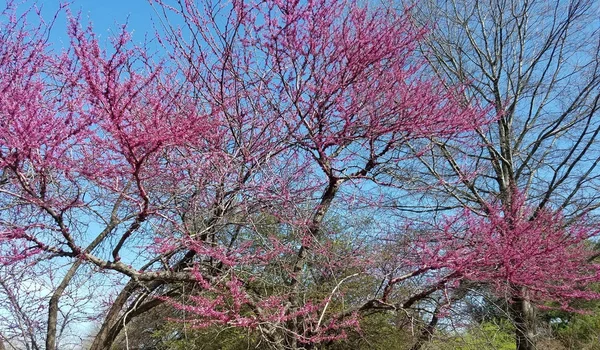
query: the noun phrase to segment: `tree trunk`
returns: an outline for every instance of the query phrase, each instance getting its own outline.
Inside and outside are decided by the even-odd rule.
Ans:
[[[423,328],[417,340],[409,350],[420,350],[423,346],[427,342],[431,341],[434,332],[439,320],[439,312],[440,306],[439,308],[439,304],[434,311],[431,319],[427,326]]]
[[[45,342],[46,344],[46,350],[56,350],[58,316],[59,310],[59,302],[70,282],[83,262],[80,260],[75,262],[67,272],[60,284],[56,289],[49,301],[48,318],[46,338]]]
[[[137,283],[131,279],[126,285],[112,304],[110,309],[103,323],[99,332],[95,337],[89,350],[104,350],[109,349],[114,339],[111,338],[110,331],[115,322],[119,318],[120,312],[133,292],[137,288]]]
[[[329,174],[329,183],[323,193],[320,201],[312,218],[312,222],[309,231],[311,239],[317,240],[321,238],[321,225],[343,181]],[[302,301],[298,288],[301,284],[302,276],[302,271],[305,265],[310,246],[302,244],[298,251],[295,262],[293,266],[293,275],[289,285],[292,291],[289,301],[291,306],[289,312],[293,313],[301,307]],[[285,346],[289,349],[311,349],[308,344],[299,345],[296,334],[302,334],[300,328],[302,324],[300,320],[302,316],[297,316],[286,322],[286,327],[288,331],[285,334]]]
[[[511,307],[511,311],[515,328],[515,332],[516,350],[533,350],[537,349],[535,336],[536,332],[535,311],[533,306],[527,297],[518,296],[513,298],[513,303]]]

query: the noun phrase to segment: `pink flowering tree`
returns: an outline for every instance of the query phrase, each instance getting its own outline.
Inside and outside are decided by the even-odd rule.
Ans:
[[[358,310],[396,310],[405,309],[426,296],[436,297],[438,301],[432,312],[432,319],[413,348],[418,350],[424,341],[431,339],[432,332],[440,318],[470,292],[483,286],[497,297],[507,301],[509,314],[516,329],[516,343],[521,349],[531,345],[536,337],[533,317],[535,308],[549,309],[553,308],[573,312],[586,312],[571,306],[577,300],[600,300],[600,294],[591,288],[600,281],[600,265],[594,262],[598,254],[590,240],[596,239],[600,233],[596,225],[582,218],[575,221],[566,219],[560,211],[548,209],[538,209],[526,204],[524,194],[514,191],[511,204],[494,203],[488,204],[478,213],[467,207],[457,214],[444,216],[440,219],[427,222],[413,220],[393,228],[404,235],[414,232],[410,239],[385,245],[385,256],[392,254],[391,263],[392,267],[384,277],[385,281],[380,297],[368,301]],[[405,286],[408,280],[420,277],[422,282],[419,288],[418,298],[399,299],[395,289]]]
[[[584,288],[598,280],[597,266],[587,262],[594,258],[586,243],[598,231],[580,218],[569,224],[558,209],[531,206],[507,179],[501,201],[488,200],[472,184],[478,173],[448,155],[446,141],[470,139],[474,130],[480,135],[490,121],[502,119],[502,111],[483,109],[465,98],[464,88],[430,76],[415,51],[426,35],[406,12],[347,1],[321,0],[299,2],[270,0],[219,2],[152,2],[162,17],[155,39],[164,55],[133,44],[125,27],[106,45],[74,15],[67,25],[71,45],[56,53],[45,43],[46,26],[30,26],[9,3],[0,32],[0,252],[2,296],[11,310],[0,319],[8,325],[11,312],[21,328],[0,334],[4,339],[53,350],[65,346],[68,323],[77,319],[64,310],[82,310],[86,300],[103,300],[102,310],[84,317],[101,322],[91,349],[109,349],[135,318],[162,304],[176,311],[171,319],[192,328],[235,327],[251,331],[272,348],[306,348],[343,339],[366,311],[409,310],[431,296],[442,297],[426,330],[430,333],[443,310],[464,296],[465,285],[484,285],[508,297],[518,333],[528,332],[525,309],[532,303],[545,306],[554,301],[567,310],[572,299],[599,297]],[[434,149],[443,154],[469,199],[458,203],[466,212],[421,224],[415,220],[365,228],[347,245],[338,241],[354,215],[374,215],[384,223],[387,210],[379,197],[394,196],[417,183],[413,176],[391,175],[389,169],[409,174],[411,161],[421,161]],[[365,276],[382,278],[370,295],[355,295],[350,282]],[[389,237],[390,230],[406,237],[399,245],[376,249],[367,242]],[[431,167],[438,183],[419,187],[419,194],[438,185],[455,188]],[[18,281],[36,281],[25,289]]]
[[[511,211],[513,206],[522,208],[518,218],[523,223],[540,215],[564,217],[561,221],[566,233],[575,232],[588,222],[597,222],[599,203],[596,193],[598,186],[598,139],[600,128],[598,115],[600,84],[597,11],[593,1],[558,2],[546,1],[527,3],[513,0],[476,2],[459,0],[450,2],[425,0],[414,4],[413,15],[418,23],[435,23],[420,50],[431,64],[432,72],[462,85],[465,96],[489,103],[497,121],[484,130],[478,130],[472,139],[473,147],[442,139],[432,140],[435,145],[431,151],[419,153],[421,187],[428,186],[427,201],[408,203],[413,210],[467,207],[481,214],[491,206],[498,213]],[[541,318],[535,316],[535,304],[527,299],[510,304],[516,309],[522,309],[511,317],[515,321],[517,350],[530,350],[541,347],[535,343],[545,335],[535,329]],[[539,249],[528,245],[524,232],[521,238],[522,246],[515,246],[509,256],[518,256],[522,252]],[[547,265],[548,278],[561,263]],[[566,279],[565,284],[574,289],[580,282]],[[565,245],[573,243],[577,248],[581,243],[576,239],[563,241]],[[536,253],[542,268],[544,259]],[[555,276],[565,276],[557,271]]]
[[[3,14],[7,20],[0,31],[0,166],[2,170],[0,228],[0,261],[8,266],[33,258],[56,263],[44,309],[46,330],[43,336],[47,350],[60,348],[65,297],[82,277],[91,299],[106,290],[95,286],[115,283],[122,288],[108,302],[91,349],[107,349],[133,318],[165,302],[181,311],[182,321],[194,327],[225,326],[256,330],[273,348],[296,348],[343,338],[347,329],[356,329],[358,312],[337,312],[344,303],[345,281],[372,271],[370,251],[358,245],[341,250],[332,243],[337,231],[327,222],[333,210],[340,214],[352,208],[348,197],[361,198],[361,186],[384,190],[390,180],[381,169],[406,161],[408,141],[458,135],[488,122],[479,108],[459,98],[461,89],[423,75],[423,63],[412,54],[424,32],[412,25],[409,15],[384,8],[363,6],[350,1],[317,0],[304,3],[279,1],[219,3],[185,1],[153,4],[164,14],[163,23],[181,23],[159,29],[162,34],[156,38],[168,54],[160,57],[132,44],[125,28],[104,48],[89,28],[82,28],[76,15],[69,21],[70,46],[57,54],[43,40],[44,27],[32,28],[9,7]]]
[[[488,208],[489,214],[483,217],[467,212],[455,217],[448,218],[444,221],[439,234],[417,240],[414,247],[414,255],[419,257],[417,266],[427,266],[436,270],[450,270],[459,278],[490,284],[497,295],[508,295],[513,299],[525,298],[542,305],[546,302],[557,302],[562,309],[569,309],[572,301],[579,298],[588,299],[597,299],[600,295],[595,292],[587,291],[586,287],[600,279],[600,266],[588,262],[595,254],[589,243],[589,239],[599,236],[598,227],[580,222],[568,226],[561,213],[548,210],[534,211],[524,204],[521,195],[511,207],[492,206]]]

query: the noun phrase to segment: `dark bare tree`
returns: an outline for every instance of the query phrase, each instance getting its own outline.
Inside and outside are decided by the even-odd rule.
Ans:
[[[441,197],[449,199],[442,207],[467,206],[484,215],[487,203],[494,202],[510,207],[516,193],[523,195],[528,205],[534,208],[532,218],[545,209],[562,211],[569,222],[585,216],[592,220],[600,202],[598,191],[600,184],[600,148],[598,144],[600,129],[599,101],[600,97],[600,22],[598,18],[598,3],[589,0],[556,1],[516,0],[432,0],[419,2],[414,8],[416,21],[431,28],[428,37],[421,49],[436,74],[451,82],[464,84],[465,100],[476,99],[488,106],[498,121],[486,129],[478,130],[478,144],[466,146],[440,139],[433,140],[436,146],[419,158],[425,170],[422,174],[423,184],[440,183],[439,187],[428,192],[436,198],[436,208]],[[530,350],[536,347],[536,323],[535,308],[528,299],[520,297],[510,301],[511,316],[516,328],[517,350]]]

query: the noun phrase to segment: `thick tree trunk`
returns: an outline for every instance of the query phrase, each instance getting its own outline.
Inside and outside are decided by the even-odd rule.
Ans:
[[[99,332],[95,337],[90,349],[91,350],[102,350],[109,349],[113,340],[110,333],[111,329],[119,318],[121,311],[137,286],[136,281],[129,281],[112,304],[108,314],[107,314]]]
[[[112,304],[110,309],[107,314],[98,333],[97,333],[89,350],[107,350],[111,348],[112,344],[122,329],[125,325],[121,318],[128,301],[140,286],[135,280],[130,280],[124,287]],[[196,253],[191,250],[172,267],[172,271],[180,271],[186,267],[194,257]],[[126,321],[129,322],[134,318],[158,305],[158,303],[149,302],[146,308],[141,308]],[[151,292],[165,283],[159,279],[145,286],[145,290]]]
[[[423,346],[425,344],[431,340],[436,327],[439,320],[439,305],[434,311],[431,319],[427,326],[423,328],[417,340],[413,345],[410,350],[420,350]]]
[[[535,337],[536,333],[535,310],[532,304],[527,297],[514,297],[511,311],[515,328],[515,332],[516,350],[537,350]]]

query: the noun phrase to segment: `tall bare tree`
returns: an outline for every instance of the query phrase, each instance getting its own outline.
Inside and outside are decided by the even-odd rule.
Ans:
[[[518,191],[533,208],[532,219],[543,209],[561,210],[569,221],[585,216],[591,219],[600,206],[600,197],[597,193],[600,186],[600,148],[598,144],[600,129],[599,101],[600,97],[600,22],[598,18],[598,3],[590,0],[552,1],[538,0],[430,0],[419,2],[415,7],[415,21],[431,28],[428,37],[421,49],[436,74],[451,82],[464,84],[466,100],[474,98],[487,105],[498,121],[487,129],[478,130],[479,144],[467,147],[439,139],[433,141],[437,145],[419,159],[425,167],[423,183],[440,183],[439,192],[430,191],[437,198],[449,198],[449,205],[466,205],[485,215],[486,203],[497,202],[509,207]],[[536,344],[535,307],[526,298],[515,298],[509,303],[516,330],[517,350],[534,349]]]

